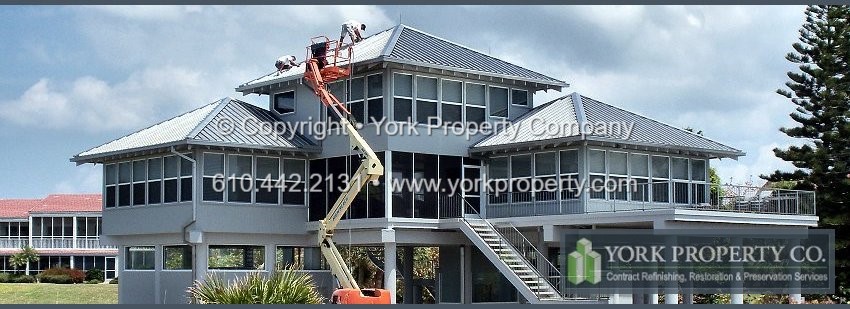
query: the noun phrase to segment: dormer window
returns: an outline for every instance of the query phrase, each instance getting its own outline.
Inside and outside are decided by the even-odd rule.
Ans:
[[[512,89],[511,92],[511,103],[518,106],[529,107],[528,91],[520,89]]]
[[[273,98],[274,106],[274,110],[283,115],[284,114],[295,113],[295,91],[287,91],[285,92],[275,94]]]

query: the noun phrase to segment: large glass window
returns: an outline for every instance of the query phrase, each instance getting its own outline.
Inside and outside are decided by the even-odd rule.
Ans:
[[[283,204],[300,205],[305,205],[305,193],[308,179],[306,171],[306,161],[299,159],[283,159],[283,166],[284,183],[283,190]]]
[[[176,245],[174,246],[163,246],[163,260],[162,262],[164,270],[192,270],[192,247],[188,245]]]
[[[412,121],[413,119],[412,109],[413,95],[413,76],[408,74],[402,74],[396,73],[392,75],[394,79],[393,114],[393,120],[398,121]]]
[[[533,175],[532,168],[532,155],[516,155],[511,157],[511,180],[512,202],[531,202],[532,200],[531,176]]]
[[[631,178],[634,183],[631,195],[631,199],[634,201],[639,201],[644,202],[649,201],[649,190],[648,186],[649,180],[648,181],[649,171],[649,160],[648,155],[636,154],[630,154],[629,161]]]
[[[590,174],[589,193],[589,197],[593,199],[605,199],[606,170],[605,151],[601,150],[588,150],[588,167]]]
[[[556,193],[557,191],[557,172],[559,161],[558,152],[551,152],[535,153],[535,160],[534,164],[535,168],[536,187],[534,188],[535,194],[535,199],[539,201],[548,200],[553,200],[557,199]]]
[[[560,152],[560,178],[559,185],[561,190],[562,200],[575,199],[579,198],[579,189],[580,187],[578,175],[579,175],[578,171],[579,161],[578,150],[565,150]]]
[[[403,152],[391,152],[392,168],[392,175],[393,181],[400,183],[406,179],[413,179],[413,156],[411,153]],[[399,217],[410,218],[412,215],[413,193],[410,186],[402,186],[401,188],[392,190],[392,199],[393,217]]]
[[[193,174],[192,162],[185,158],[180,157],[181,164],[180,181],[180,201],[191,201],[192,199],[193,186],[192,185],[192,172]],[[191,158],[193,156],[190,154],[183,154],[186,156]]]
[[[280,93],[274,94],[273,101],[274,99],[274,110],[281,114],[285,114],[294,113],[296,108],[295,99],[295,91],[288,91]]]
[[[684,158],[675,158],[671,158],[671,168],[672,178],[674,179],[673,186],[673,199],[674,203],[683,204],[689,203],[688,166],[688,159]]]
[[[132,177],[132,172],[133,170],[131,162],[123,162],[118,164],[118,177],[119,181],[118,186],[118,206],[130,206],[132,203],[132,191],[131,187]]]
[[[224,154],[210,153],[203,153],[203,201],[223,201],[224,199],[225,182],[224,171]]]
[[[516,105],[528,107],[530,107],[530,104],[528,96],[528,91],[520,89],[512,89],[511,92],[511,104]]]
[[[292,265],[296,265],[300,266],[305,270],[324,270],[329,268],[322,257],[320,249],[317,247],[302,247],[278,246],[276,249],[275,269],[279,270],[283,270]]]
[[[365,109],[364,105],[365,99],[365,86],[364,77],[359,77],[351,79],[350,86],[350,99],[347,104],[348,104],[348,108],[355,120],[360,123],[363,123],[365,119]]]
[[[265,248],[262,246],[233,246],[229,245],[225,246],[214,245],[210,245],[209,250],[208,269],[257,270],[261,268],[265,261]]]
[[[148,160],[148,184],[147,182],[148,189],[147,193],[148,197],[148,204],[157,204],[161,203],[162,199],[162,189],[163,167],[162,158],[152,158]]]
[[[627,153],[623,152],[608,151],[608,171],[609,179],[608,184],[609,198],[615,200],[627,200],[628,196],[628,176]]]
[[[164,157],[164,173],[165,177],[164,184],[164,203],[170,203],[177,202],[179,197],[179,191],[180,159],[176,156],[175,155]]]
[[[489,88],[490,114],[490,116],[497,117],[508,117],[508,88],[495,87],[491,86],[487,88]]]
[[[134,246],[132,247],[127,247],[125,255],[125,269],[130,270],[153,270],[155,267],[155,246]]]
[[[146,160],[137,160],[133,162],[133,205],[144,205],[146,197],[146,183],[145,185],[146,177]]]
[[[104,168],[105,169],[104,176],[105,192],[104,205],[106,208],[115,207],[117,202],[117,192],[118,172],[116,164],[106,164]]]
[[[367,120],[370,122],[380,122],[384,116],[383,107],[383,74],[375,74],[367,76]]]
[[[252,176],[252,157],[244,155],[228,155],[228,165],[227,167],[229,176],[227,181],[228,193],[228,201],[233,202],[237,202],[250,203],[252,198],[251,190],[253,185],[251,180]]]
[[[444,124],[454,125],[462,123],[463,111],[463,83],[459,81],[447,80],[443,79],[441,83],[442,87],[441,118]]]
[[[434,78],[422,76],[416,76],[416,118],[418,123],[423,124],[436,124],[436,120],[438,107],[438,87],[437,78]]]
[[[486,120],[486,113],[485,86],[481,84],[466,83],[466,121],[469,123],[473,123],[480,124]]]
[[[275,204],[279,203],[280,190],[281,186],[279,182],[280,172],[280,159],[273,157],[262,157],[258,156],[255,161],[256,165],[255,168],[256,172],[254,177],[255,183],[255,190],[254,191],[256,195],[255,199],[255,203]]]
[[[661,156],[652,156],[652,201],[666,203],[670,201],[669,195],[670,191],[669,174],[669,158]]]

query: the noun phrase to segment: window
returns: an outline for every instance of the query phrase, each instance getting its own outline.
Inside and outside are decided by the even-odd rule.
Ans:
[[[275,270],[284,270],[290,265],[296,265],[301,266],[305,270],[324,270],[329,269],[322,256],[320,248],[316,247],[300,247],[280,246],[276,248]]]
[[[146,177],[146,160],[138,160],[133,162],[133,205],[144,205],[146,197],[146,183],[145,185]]]
[[[106,208],[115,207],[117,202],[117,181],[118,181],[116,164],[106,164],[104,168],[104,176],[105,192],[104,205]]]
[[[280,161],[278,158],[270,157],[261,157],[257,156],[255,162],[255,169],[256,173],[254,177],[255,195],[256,193],[255,199],[256,203],[275,204],[279,204],[280,186],[279,180],[280,176]]]
[[[413,87],[413,79],[412,75],[395,73],[393,76],[394,80],[393,85],[394,92],[393,103],[393,120],[407,122],[412,121],[412,109],[413,95],[412,91]]]
[[[125,270],[153,270],[155,267],[155,246],[134,246],[126,248],[125,263]]]
[[[516,105],[527,107],[530,107],[528,96],[528,91],[520,89],[512,89],[511,92],[511,104]]]
[[[301,159],[283,159],[283,174],[285,178],[284,180],[283,193],[283,203],[291,205],[305,205],[305,193],[308,179],[306,171],[306,161]]]
[[[511,180],[512,202],[532,202],[531,198],[532,190],[530,186],[531,182],[531,176],[533,175],[532,168],[532,155],[516,155],[511,157]]]
[[[416,76],[416,118],[418,123],[423,124],[436,124],[436,120],[438,107],[438,82],[437,78],[434,78],[422,76]]]
[[[252,157],[243,155],[229,155],[227,168],[229,172],[229,176],[227,180],[228,194],[228,201],[233,202],[237,202],[250,203],[252,200],[251,192],[252,186],[251,180],[252,176]]]
[[[403,152],[391,152],[392,174],[393,181],[401,182],[402,181],[413,178],[413,156],[411,153]],[[402,188],[392,190],[393,217],[399,217],[408,218],[412,217],[413,194],[411,186],[402,186]]]
[[[181,164],[180,173],[180,201],[184,202],[192,200],[192,183],[193,165],[192,161],[182,157],[180,157]],[[192,159],[192,154],[183,154],[188,157]]]
[[[274,99],[274,110],[281,114],[287,114],[295,112],[295,91],[287,91],[280,93],[274,94],[273,101]]]
[[[506,88],[497,87],[489,86],[490,116],[497,117],[508,117],[508,89]]]
[[[693,200],[693,204],[702,204],[707,203],[707,199],[710,189],[707,180],[707,170],[706,166],[707,164],[706,160],[698,159],[690,159],[691,169],[691,176]]]
[[[558,163],[558,152],[546,152],[535,154],[535,160],[534,164],[535,168],[536,186],[534,189],[535,193],[535,199],[540,201],[547,200],[553,200],[557,199],[557,185],[556,183]]]
[[[192,270],[192,247],[188,245],[176,245],[174,246],[163,246],[163,253],[162,266],[164,270]]]
[[[480,124],[486,120],[486,115],[485,86],[481,84],[466,83],[466,119],[467,123],[473,123]]]
[[[164,196],[163,203],[170,203],[177,202],[179,197],[179,187],[178,178],[180,174],[180,162],[178,157],[172,155],[163,158],[164,164]]]
[[[330,93],[338,100],[343,103],[347,102],[346,90],[347,88],[347,80],[341,80],[343,81],[338,81],[328,84],[327,87]],[[330,109],[330,107],[324,107],[322,111],[323,111],[323,120],[332,117],[331,120],[338,118],[332,114],[334,114]]]
[[[669,196],[670,189],[669,176],[669,158],[660,156],[652,156],[652,202],[658,202],[667,203],[670,201]]]
[[[607,151],[608,159],[608,173],[609,181],[607,189],[609,192],[609,198],[615,200],[627,200],[628,196],[628,178],[627,153],[623,152]]]
[[[673,184],[673,199],[674,203],[683,204],[689,203],[689,194],[688,175],[689,171],[688,164],[688,159],[684,158],[671,158],[670,164],[672,177],[674,179]]]
[[[350,86],[350,99],[348,102],[348,109],[351,113],[355,120],[359,123],[363,123],[365,119],[364,116],[365,111],[364,106],[364,91],[365,85],[363,77],[360,77],[351,79]]]
[[[162,199],[162,187],[163,167],[162,158],[152,158],[148,160],[148,171],[147,176],[148,180],[147,184],[148,204],[157,204],[161,203]]]
[[[589,197],[593,199],[605,199],[606,193],[605,195],[606,170],[605,151],[601,150],[588,150],[588,168],[590,173],[589,177],[590,181],[589,186],[590,190]]]
[[[224,188],[226,184],[224,178],[224,154],[208,153],[203,153],[203,201],[218,201],[220,202],[224,200]]]
[[[376,74],[367,76],[367,122],[380,122],[384,116],[383,109],[383,74]]]
[[[562,200],[575,199],[579,198],[579,188],[580,186],[578,180],[578,150],[565,150],[560,152],[560,182],[561,195]]]
[[[230,246],[210,245],[209,252],[208,269],[257,270],[262,268],[264,264],[265,255],[265,248],[262,246]]]
[[[130,206],[132,203],[132,191],[131,187],[132,177],[132,164],[129,162],[123,162],[118,165],[119,182],[118,185],[118,206]]]
[[[630,154],[629,160],[630,170],[630,174],[633,184],[631,195],[631,200],[636,201],[645,202],[649,201],[648,191],[649,163],[648,164],[649,159],[648,155],[636,154]]]
[[[442,90],[441,113],[441,119],[444,124],[454,125],[462,123],[463,111],[463,83],[459,81],[447,80],[442,80],[441,85]]]

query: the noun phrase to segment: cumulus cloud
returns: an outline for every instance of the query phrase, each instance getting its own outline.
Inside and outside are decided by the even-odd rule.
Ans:
[[[41,79],[30,87],[17,99],[0,102],[0,118],[10,122],[22,125],[53,129],[80,129],[92,132],[110,130],[136,128],[156,120],[164,112],[176,112],[208,101],[204,92],[206,89],[204,80],[200,73],[183,68],[159,68],[145,70],[130,75],[126,80],[112,84],[92,76],[80,77],[69,83],[54,82],[48,79]]]
[[[101,192],[102,180],[102,165],[82,165],[77,167],[71,175],[66,175],[65,179],[60,181],[54,185],[51,192],[54,193],[97,193]]]

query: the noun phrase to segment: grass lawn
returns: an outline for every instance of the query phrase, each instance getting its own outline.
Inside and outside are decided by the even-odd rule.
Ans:
[[[20,284],[10,283],[0,283],[0,303],[5,304],[116,304],[118,299],[118,284],[46,284],[24,283]]]

